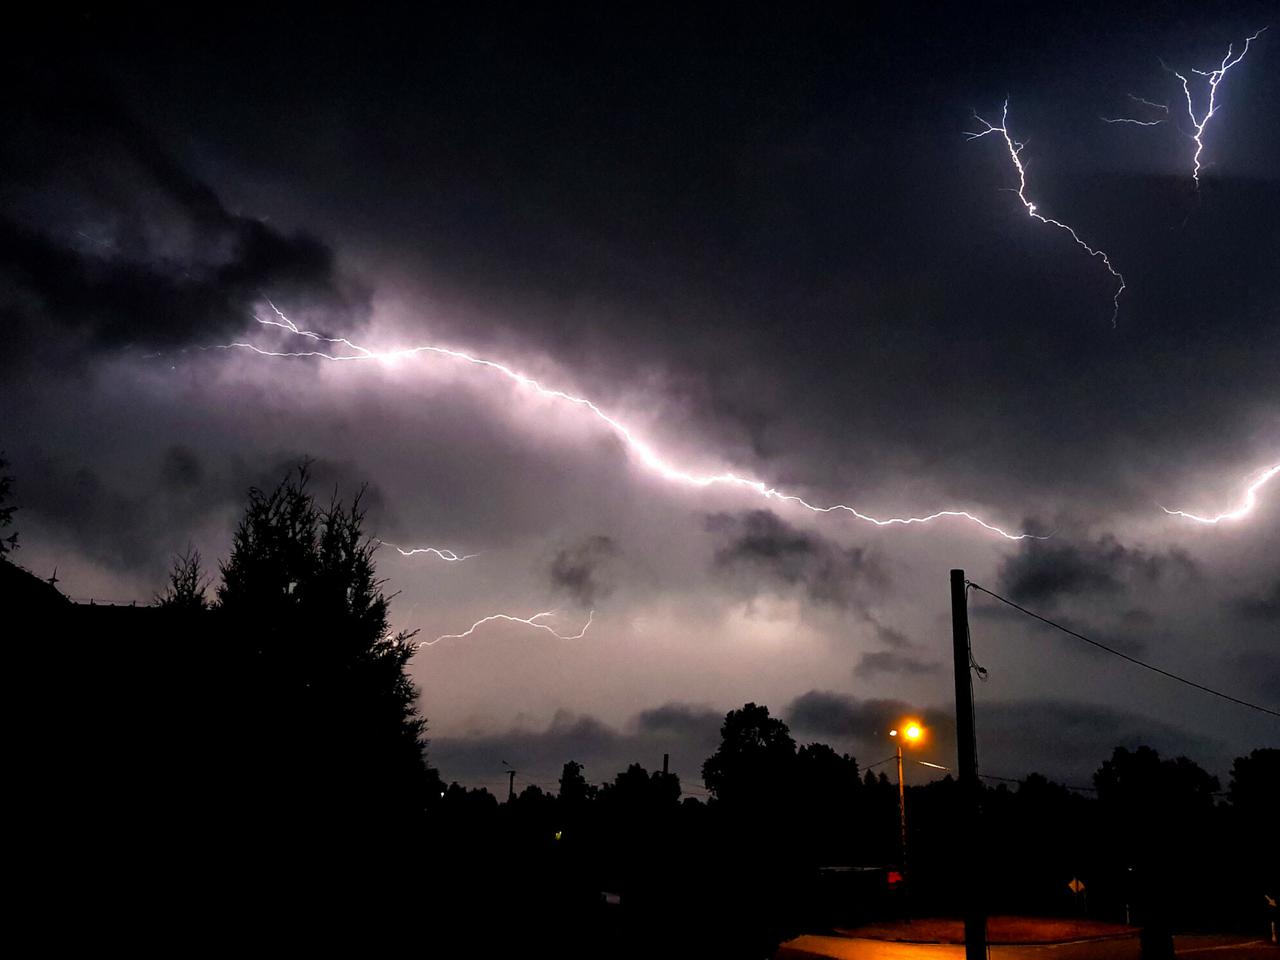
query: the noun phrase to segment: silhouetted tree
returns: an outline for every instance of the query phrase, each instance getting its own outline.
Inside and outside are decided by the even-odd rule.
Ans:
[[[9,466],[9,462],[0,455],[0,531],[10,525],[17,508],[6,503],[10,495],[13,477],[4,474],[4,470]],[[4,537],[0,537],[0,558],[18,547],[18,536],[16,532]]]
[[[709,809],[712,836],[710,848],[705,855],[714,866],[718,906],[725,918],[753,916],[753,923],[743,925],[734,941],[726,946],[726,953],[737,955],[767,952],[796,918],[795,904],[802,896],[800,882],[805,852],[795,843],[796,816],[804,815],[797,809],[795,792],[796,746],[786,724],[762,705],[747,703],[740,709],[727,712],[721,728],[721,742],[702,767],[703,781],[714,797]]]
[[[579,810],[596,795],[596,788],[588,783],[585,778],[582,765],[571,760],[564,764],[559,782],[558,797],[563,807],[567,810]]]
[[[1231,769],[1228,793],[1228,799],[1236,811],[1247,818],[1261,822],[1264,817],[1274,817],[1280,809],[1280,748],[1262,748],[1252,751],[1249,755],[1235,758]]]
[[[536,784],[528,784],[514,799],[512,803],[516,817],[537,832],[550,835],[551,825],[555,819],[555,798]],[[546,839],[545,835],[539,839]]]
[[[860,826],[862,784],[856,759],[847,754],[841,755],[824,743],[812,743],[799,748],[796,755],[793,790],[795,807],[803,814],[797,818],[795,829],[804,843],[809,858],[815,863],[850,862],[857,844],[854,836]]]
[[[474,788],[468,789],[455,782],[450,783],[445,793],[446,806],[455,810],[468,809],[478,813],[496,812],[498,805],[497,799],[486,788]]]
[[[674,809],[678,803],[680,794],[679,780],[677,776],[656,771],[651,774],[639,763],[633,763],[624,771],[617,774],[613,781],[602,786],[598,794],[599,802],[609,814],[629,817],[651,815],[660,811]]]
[[[826,788],[853,789],[859,781],[858,765],[856,759],[848,754],[839,754],[827,744],[819,743],[812,743],[799,748],[797,752],[797,770],[801,777],[816,784],[821,784]]]
[[[729,804],[756,806],[778,800],[791,786],[796,754],[796,746],[787,726],[781,719],[771,717],[766,706],[747,703],[743,708],[728,712],[721,728],[721,742],[716,751],[702,766],[703,781],[717,801]]]
[[[189,546],[185,554],[175,557],[165,593],[157,598],[157,605],[163,608],[182,611],[203,611],[208,609],[209,604],[206,594],[209,579],[202,569],[200,552]]]
[[[1163,761],[1153,748],[1141,746],[1132,752],[1122,747],[1116,748],[1111,759],[1104,762],[1093,778],[1101,802],[1112,823],[1119,827],[1129,849],[1138,856],[1155,855],[1169,846],[1170,832],[1184,833],[1187,825],[1202,820],[1212,809],[1219,781],[1186,757]]]
[[[1079,914],[1082,900],[1071,893],[1068,883],[1075,877],[1087,884],[1089,904],[1096,908],[1106,901],[1105,883],[1100,879],[1093,856],[1095,835],[1093,811],[1096,803],[1035,772],[1018,783],[1016,792],[1003,783],[985,791],[982,814],[990,832],[986,844],[991,863],[999,866],[987,875],[988,890],[997,909],[1021,913],[1050,912]],[[960,808],[924,813],[911,792],[908,798],[916,821],[933,818],[943,833],[916,844],[914,821],[908,820],[912,833],[912,850],[922,850],[922,859],[935,857],[945,877],[946,861],[964,862],[953,837],[958,836],[963,824],[955,815]],[[949,876],[946,882],[961,883],[964,877]],[[950,776],[941,782],[952,783]]]
[[[246,816],[275,843],[280,837],[320,853],[346,846],[366,851],[393,848],[409,824],[421,818],[431,798],[438,798],[442,784],[425,762],[425,721],[416,710],[417,691],[404,670],[414,651],[409,635],[389,632],[388,603],[375,576],[372,541],[364,535],[359,495],[349,508],[335,497],[325,509],[318,508],[308,488],[309,476],[305,463],[270,492],[252,489],[244,516],[235,532],[231,555],[222,565],[215,610],[223,643],[244,681],[240,699],[232,704],[241,734],[236,757],[249,776],[238,799]],[[198,566],[189,562],[175,570],[174,595],[194,603],[199,581]]]
[[[1104,830],[1113,851],[1128,861],[1118,866],[1132,874],[1134,917],[1143,927],[1143,958],[1172,957],[1171,919],[1192,907],[1194,896],[1182,877],[1195,877],[1206,869],[1212,854],[1214,794],[1220,785],[1217,779],[1185,757],[1162,761],[1155,749],[1140,745],[1134,752],[1119,747],[1094,775]]]
[[[1277,813],[1280,809],[1280,749],[1263,747],[1233,761],[1228,792],[1233,822],[1232,850],[1236,853],[1241,865],[1241,898],[1252,906],[1260,908],[1264,902],[1259,897],[1260,892],[1274,899],[1280,891],[1280,831],[1277,827]]]

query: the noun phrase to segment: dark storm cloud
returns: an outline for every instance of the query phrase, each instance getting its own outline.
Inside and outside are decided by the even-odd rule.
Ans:
[[[516,784],[533,782],[553,791],[564,762],[572,759],[585,764],[589,781],[603,782],[635,761],[652,770],[660,767],[663,752],[672,755],[672,768],[687,786],[699,783],[701,764],[718,746],[723,713],[703,707],[670,704],[642,712],[620,729],[590,717],[561,711],[544,730],[519,729],[485,736],[432,738],[428,757],[446,779],[485,784],[505,792],[504,760],[521,772]],[[1165,755],[1188,755],[1213,767],[1230,762],[1217,740],[1125,710],[1068,700],[1026,699],[979,703],[977,717],[979,749],[983,773],[1020,778],[1033,771],[1087,786],[1090,776],[1117,746],[1151,745]],[[920,719],[929,733],[917,757],[954,768],[954,723],[951,708],[922,706],[893,699],[861,699],[840,693],[813,690],[794,699],[780,713],[798,742],[829,742],[844,748],[851,742],[863,764],[876,762],[893,747],[887,732],[907,716]]]
[[[876,617],[868,615],[867,620],[873,627],[876,639],[886,646],[899,649],[913,647],[917,644],[901,631],[883,623]]]
[[[504,760],[521,771],[516,784],[534,782],[553,791],[563,763],[570,759],[585,763],[589,781],[603,782],[635,761],[651,770],[660,767],[663,752],[672,755],[672,767],[687,787],[700,782],[701,763],[717,748],[723,713],[708,708],[670,704],[642,712],[623,728],[614,728],[592,717],[561,712],[542,730],[516,730],[486,736],[433,738],[428,756],[444,777],[505,790]],[[978,703],[977,726],[982,773],[1019,778],[1033,771],[1087,787],[1090,777],[1116,746],[1151,745],[1166,756],[1188,755],[1217,772],[1225,772],[1231,756],[1216,739],[1121,709],[1061,699],[1018,699]],[[954,768],[954,723],[951,707],[922,706],[893,699],[861,699],[840,693],[814,690],[795,698],[780,712],[797,741],[853,746],[864,765],[881,759],[893,746],[887,732],[908,715],[922,720],[929,735],[916,757]]]
[[[953,723],[948,712],[934,708],[922,708],[897,699],[861,699],[840,693],[812,690],[796,698],[783,709],[783,716],[798,734],[834,737],[849,737],[871,741],[883,737],[906,715],[915,716],[927,725],[938,730],[952,730]]]
[[[497,337],[530,345],[603,382],[650,362],[688,390],[698,431],[727,455],[796,483],[896,513],[957,504],[982,507],[1010,527],[1026,512],[1091,516],[1121,507],[1148,510],[1194,464],[1248,460],[1257,452],[1258,412],[1273,405],[1280,187],[1273,176],[1275,79],[1262,46],[1232,75],[1231,110],[1241,125],[1215,127],[1214,168],[1203,195],[1187,189],[1186,144],[1104,127],[1096,113],[1124,92],[1097,78],[1152,74],[1156,56],[1252,24],[1252,12],[1203,12],[1193,21],[1153,8],[1110,19],[1104,41],[1087,12],[1037,10],[1038,30],[1014,30],[1004,17],[958,9],[931,17],[927,43],[909,11],[745,12],[730,32],[714,13],[482,17],[457,14],[425,31],[408,16],[344,17],[308,37],[307,56],[259,48],[260,38],[294,33],[286,15],[262,12],[263,24],[222,17],[174,43],[151,17],[130,17],[49,41],[48,72],[86,58],[133,91],[171,143],[195,139],[229,195],[242,171],[295,196],[300,221],[340,223],[342,239],[474,308],[459,325],[468,343]],[[1034,195],[1108,249],[1131,280],[1117,330],[1109,329],[1111,277],[1055,231],[1029,221],[1008,190],[1012,173],[996,142],[965,143],[960,135],[971,107],[994,105],[1013,84],[1016,128],[1034,140]],[[895,483],[912,473],[922,490]]]
[[[1153,719],[1125,709],[1067,700],[1020,699],[977,704],[978,741],[983,773],[1019,777],[1032,770],[1083,784],[1118,745],[1131,749],[1146,744],[1169,756],[1188,755],[1217,772],[1225,752],[1221,742],[1198,731]]]
[[[854,670],[854,675],[865,678],[884,673],[911,676],[934,674],[939,673],[942,668],[940,663],[923,659],[910,654],[891,651],[864,652]]]
[[[269,491],[306,461],[311,477],[309,488],[322,508],[335,494],[348,503],[364,489],[360,502],[368,511],[367,532],[387,512],[384,498],[376,486],[367,486],[361,468],[349,461],[318,460],[278,452],[254,464],[236,456],[212,464],[183,445],[174,445],[165,450],[151,475],[130,488],[112,482],[92,467],[69,458],[53,456],[21,456],[22,505],[35,522],[60,532],[72,546],[111,567],[154,577],[158,588],[174,554],[185,549],[195,525],[245,505],[250,487]]]
[[[619,555],[619,548],[611,537],[603,535],[594,535],[584,539],[572,546],[560,549],[552,560],[549,570],[550,581],[554,589],[569,596],[581,606],[590,608],[598,600],[611,594],[615,586],[609,575],[608,564]]]
[[[200,486],[203,478],[203,466],[197,454],[185,445],[179,444],[169,447],[164,453],[160,470],[160,481],[166,489],[177,490]]]
[[[723,714],[708,708],[674,703],[643,711],[636,717],[635,724],[640,732],[651,735],[668,734],[691,738],[701,742],[716,734],[723,720]]]
[[[982,773],[1018,777],[1034,771],[1084,784],[1115,746],[1135,747],[1146,743],[1169,755],[1183,754],[1218,761],[1223,755],[1222,745],[1216,739],[1124,709],[1062,699],[1016,699],[977,703],[977,734]],[[918,717],[928,730],[930,755],[920,756],[951,766],[955,757],[954,718],[952,708],[911,705],[897,700],[863,700],[835,692],[811,691],[790,702],[783,714],[797,735],[860,740],[860,750],[874,752],[891,744],[886,732],[905,716]]]
[[[1002,561],[999,572],[1000,589],[1015,601],[1052,606],[1063,598],[1090,595],[1118,595],[1129,589],[1150,587],[1167,578],[1190,578],[1197,575],[1198,569],[1191,557],[1179,548],[1157,553],[1123,545],[1115,537],[1108,535],[1094,541],[1070,541],[1054,538],[1047,540],[1024,540],[1018,552]]]
[[[427,756],[447,780],[458,779],[468,782],[485,782],[500,779],[503,760],[525,773],[518,780],[537,782],[545,789],[555,789],[555,782],[565,762],[572,760],[585,764],[589,781],[604,782],[636,761],[651,770],[660,769],[664,752],[672,756],[672,769],[689,786],[700,782],[700,765],[717,747],[723,714],[701,707],[670,703],[641,713],[620,729],[591,717],[560,711],[544,730],[514,730],[485,736],[432,738]]]
[[[0,307],[13,335],[48,337],[51,327],[72,330],[103,346],[133,345],[163,347],[213,343],[251,321],[253,306],[265,296],[288,299],[318,311],[349,313],[358,308],[362,294],[338,277],[331,249],[312,235],[281,231],[263,222],[229,211],[213,189],[186,170],[146,129],[109,100],[57,81],[47,90],[18,81],[29,96],[15,112],[0,163],[8,176],[0,218]]]
[[[1154,642],[1166,643],[1174,636],[1150,611],[1138,608],[1117,610],[1101,607],[1094,598],[1088,606],[1089,616],[1084,618],[1055,611],[1052,621],[1066,629],[1099,641],[1130,656],[1142,656]],[[970,606],[971,619],[1003,624],[1013,631],[1035,631],[1057,640],[1065,640],[1064,635],[1048,624],[1030,617],[1006,605],[994,602],[981,602]],[[1091,646],[1081,644],[1077,648],[1086,656],[1098,658],[1105,657],[1105,653]],[[1074,644],[1078,641],[1065,641]]]
[[[1240,655],[1235,661],[1244,684],[1254,688],[1260,696],[1262,703],[1276,709],[1280,709],[1280,653],[1265,651],[1255,651]]]
[[[1240,615],[1248,619],[1266,622],[1280,621],[1280,580],[1277,580],[1268,591],[1256,596],[1239,597],[1229,603],[1229,607]]]
[[[713,557],[713,571],[751,591],[800,589],[811,602],[845,608],[861,608],[869,591],[888,587],[888,576],[879,563],[862,548],[846,548],[818,535],[793,527],[769,511],[758,510],[737,514],[720,513],[708,516],[705,527],[720,543]]]

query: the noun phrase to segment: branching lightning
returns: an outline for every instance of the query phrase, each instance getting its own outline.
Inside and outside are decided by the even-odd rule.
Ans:
[[[590,612],[586,622],[578,633],[569,635],[561,634],[547,624],[539,622],[554,615],[559,611],[552,610],[539,613],[527,618],[522,618],[504,614],[489,615],[477,621],[465,631],[459,634],[443,635],[429,641],[423,641],[416,645],[418,649],[427,646],[432,646],[443,640],[456,639],[463,639],[472,635],[481,627],[492,622],[506,622],[522,624],[548,633],[557,639],[569,641],[581,639],[585,636],[594,619],[594,611]]]
[[[1100,259],[1108,271],[1119,283],[1113,298],[1113,309],[1112,324],[1115,328],[1119,309],[1119,299],[1126,286],[1123,276],[1115,269],[1106,253],[1087,244],[1072,227],[1058,220],[1046,217],[1038,212],[1036,204],[1026,196],[1026,171],[1020,155],[1026,143],[1015,141],[1010,135],[1007,124],[1008,102],[1007,97],[1002,108],[1002,124],[997,127],[974,112],[974,118],[984,125],[985,129],[964,134],[970,140],[976,140],[993,133],[999,133],[1006,144],[1013,165],[1018,175],[1019,183],[1016,193],[1030,217],[1058,228],[1069,234],[1075,243],[1095,258]]]
[[[1217,524],[1222,521],[1237,520],[1250,514],[1256,505],[1259,490],[1280,473],[1280,462],[1261,471],[1248,485],[1241,504],[1234,509],[1212,516],[1203,516],[1180,510],[1172,510],[1162,507],[1167,514],[1181,517],[1204,524]]]
[[[794,504],[815,513],[846,513],[861,521],[882,527],[923,524],[947,518],[962,519],[1009,540],[1044,539],[1030,534],[1009,532],[964,510],[944,510],[921,516],[879,518],[868,515],[847,504],[816,505],[796,495],[782,492],[762,481],[733,473],[699,474],[677,466],[625,424],[604,411],[592,400],[544,385],[536,379],[501,363],[447,347],[429,344],[390,350],[372,350],[343,337],[328,337],[299,327],[272,304],[276,318],[254,317],[259,324],[275,328],[316,343],[339,346],[343,350],[331,352],[320,348],[294,351],[270,350],[249,342],[237,341],[217,348],[247,350],[264,357],[281,358],[312,358],[335,362],[362,361],[395,361],[423,355],[433,355],[466,363],[502,377],[543,396],[581,407],[609,428],[643,467],[666,481],[701,488],[719,485],[746,489],[764,498]]]
[[[1217,88],[1229,70],[1240,62],[1247,53],[1251,42],[1257,39],[1268,27],[1263,27],[1245,40],[1243,48],[1238,55],[1233,55],[1233,45],[1229,45],[1226,54],[1216,70],[1208,71],[1193,69],[1189,72],[1207,78],[1209,95],[1207,106],[1202,116],[1197,118],[1189,81],[1186,76],[1161,61],[1162,66],[1177,77],[1181,83],[1185,98],[1188,116],[1194,130],[1190,137],[1196,144],[1193,160],[1193,178],[1198,189],[1201,166],[1200,156],[1204,148],[1203,135],[1217,108],[1216,98]]]
[[[1129,99],[1141,105],[1161,111],[1165,114],[1164,118],[1153,120],[1147,120],[1135,118],[1123,117],[1114,118],[1100,117],[1103,122],[1115,124],[1121,124],[1126,123],[1141,126],[1155,126],[1167,122],[1169,118],[1169,109],[1167,105],[1154,102],[1132,94],[1128,94]]]

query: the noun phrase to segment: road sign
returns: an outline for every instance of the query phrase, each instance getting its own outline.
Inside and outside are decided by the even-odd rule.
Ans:
[[[1081,894],[1085,889],[1085,884],[1075,877],[1068,884],[1069,889],[1075,894]]]

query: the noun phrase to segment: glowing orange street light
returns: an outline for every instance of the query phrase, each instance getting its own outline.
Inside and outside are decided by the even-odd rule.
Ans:
[[[925,730],[916,720],[906,720],[901,725],[901,732],[896,728],[889,731],[889,735],[895,739],[899,795],[901,872],[905,888],[907,877],[907,831],[905,811],[905,792],[903,774],[903,762],[902,743],[904,739],[913,745],[919,743],[924,737]]]

